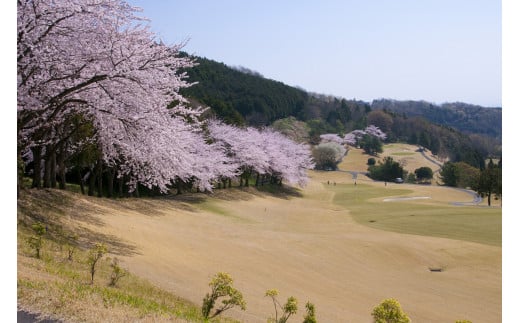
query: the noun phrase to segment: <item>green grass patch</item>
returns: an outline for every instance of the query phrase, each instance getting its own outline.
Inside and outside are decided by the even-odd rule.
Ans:
[[[448,238],[475,242],[497,246],[501,245],[501,238],[502,224],[501,209],[475,206],[454,206],[442,203],[433,203],[429,200],[415,200],[385,202],[381,201],[384,197],[400,196],[412,193],[412,190],[376,187],[369,185],[358,184],[358,185],[345,184],[336,186],[332,189],[336,191],[333,202],[350,210],[353,217],[357,222],[378,229],[402,233]],[[370,200],[375,198],[381,198],[381,200]]]

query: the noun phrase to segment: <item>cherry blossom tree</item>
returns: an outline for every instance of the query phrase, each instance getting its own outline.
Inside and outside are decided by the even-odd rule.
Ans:
[[[309,181],[305,170],[314,168],[314,163],[310,151],[310,146],[296,143],[280,133],[268,128],[261,132],[263,139],[264,149],[269,159],[270,169],[269,173],[277,179],[279,184],[284,180],[291,184],[296,184],[302,187]]]
[[[201,189],[210,189],[212,180],[231,171],[221,147],[206,144],[197,120],[202,111],[189,109],[179,90],[190,85],[181,70],[195,65],[191,59],[178,55],[183,44],[167,46],[158,41],[138,14],[139,10],[120,0],[18,0],[18,155],[30,150],[34,164],[34,186],[40,186],[41,164],[45,171],[45,178],[51,177],[57,154],[61,163],[82,148],[81,142],[95,142],[99,153],[92,163],[116,169],[117,177],[126,179],[131,191],[138,183],[150,187],[155,186],[164,192],[173,180],[192,181]],[[72,140],[84,127],[91,128],[90,133],[76,141]],[[69,120],[81,120],[75,123]]]
[[[33,186],[40,187],[42,178],[44,187],[53,187],[58,173],[63,185],[68,162],[76,158],[89,171],[81,177],[89,181],[89,194],[95,185],[102,191],[102,179],[109,177],[109,191],[115,179],[126,184],[131,192],[141,185],[167,192],[172,185],[189,184],[201,190],[211,190],[215,181],[240,176],[247,181],[253,172],[267,175],[293,183],[304,184],[306,179],[305,170],[313,166],[308,147],[293,142],[277,132],[252,128],[239,129],[215,121],[208,124],[208,134],[203,130],[205,126],[199,119],[203,110],[188,108],[186,99],[179,94],[180,89],[190,86],[183,71],[196,63],[178,53],[184,44],[169,46],[157,41],[143,18],[138,17],[139,10],[120,0],[18,0],[18,15],[17,73],[18,81],[18,155],[29,156],[34,166]]]
[[[250,175],[254,172],[261,174],[267,173],[269,166],[268,159],[262,148],[261,143],[262,139],[258,130],[250,127],[242,129],[237,127],[225,124],[217,120],[210,120],[208,124],[209,135],[213,141],[220,144],[225,150],[227,155],[232,161],[231,163],[240,174],[241,184],[244,179],[247,187]]]
[[[381,130],[377,127],[373,125],[369,125],[364,130],[366,134],[370,135],[379,139],[383,141],[387,138],[387,135]]]
[[[280,133],[268,128],[261,131],[253,127],[241,128],[225,124],[217,120],[213,120],[208,123],[209,136],[212,140],[224,146],[227,152],[227,156],[230,157],[240,173],[247,186],[248,184],[248,178],[256,172],[258,185],[260,176],[268,176],[280,183],[283,178],[292,184],[296,184],[303,186],[307,181],[306,170],[314,167],[308,146],[296,143]]]
[[[345,139],[336,134],[321,134],[320,137],[321,143],[332,142],[333,142],[337,143],[341,145],[344,144]]]
[[[357,129],[351,132],[346,134],[343,139],[343,143],[354,146],[358,145],[361,140],[367,135],[374,137],[382,141],[386,140],[387,135],[377,127],[373,125],[369,125],[363,130]]]

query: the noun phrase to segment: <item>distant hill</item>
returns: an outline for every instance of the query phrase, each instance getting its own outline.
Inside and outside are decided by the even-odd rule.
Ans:
[[[356,129],[364,129],[369,123],[379,127],[389,135],[389,140],[421,145],[429,149],[434,153],[454,161],[464,161],[476,167],[482,167],[485,157],[501,155],[501,108],[487,108],[461,103],[449,103],[439,106],[423,101],[400,101],[385,99],[375,100],[371,103],[314,93],[309,93],[299,88],[289,86],[281,82],[264,78],[261,74],[243,67],[231,67],[207,58],[195,57],[198,65],[187,70],[190,81],[199,83],[180,92],[194,103],[210,106],[210,113],[231,124],[261,126],[271,125],[295,137],[298,141],[305,140],[312,144],[318,144],[320,134],[335,133],[342,135]]]
[[[425,101],[400,101],[388,99],[381,99],[379,100],[374,100],[371,105],[372,109],[380,109],[390,111],[410,117],[423,117],[433,123],[454,128],[466,134],[477,134],[486,135],[494,138],[501,139],[502,121],[502,108],[487,108],[480,106],[457,102],[455,103],[446,103],[439,106]]]
[[[303,90],[288,86],[280,82],[264,78],[260,74],[244,68],[232,68],[222,63],[200,57],[196,57],[198,65],[187,70],[190,82],[200,82],[188,89],[184,89],[180,92],[187,97],[193,98],[211,107],[217,115],[228,123],[241,124],[247,123],[251,125],[260,126],[270,124],[276,120],[291,116],[300,116],[308,100],[308,94]]]

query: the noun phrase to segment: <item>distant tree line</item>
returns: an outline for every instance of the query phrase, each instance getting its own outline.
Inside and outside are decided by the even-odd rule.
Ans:
[[[499,158],[501,154],[501,109],[484,108],[462,103],[450,103],[439,106],[423,101],[401,101],[382,99],[370,103],[358,100],[349,100],[328,95],[308,93],[299,88],[288,86],[280,82],[270,80],[244,68],[231,68],[222,63],[218,63],[209,59],[196,57],[197,66],[187,69],[190,81],[199,83],[193,86],[181,89],[181,93],[195,101],[211,107],[210,111],[228,124],[264,126],[270,125],[281,119],[287,120],[291,117],[300,122],[305,122],[308,133],[302,135],[311,145],[317,145],[321,142],[320,135],[334,133],[342,136],[356,129],[363,129],[369,125],[375,125],[388,135],[387,142],[403,142],[423,146],[442,158],[446,158],[454,162],[464,162],[479,169],[484,167],[484,159],[490,156]],[[371,149],[372,143],[366,140],[364,144]],[[375,145],[374,154],[379,150]]]
[[[502,161],[500,160],[496,163],[491,159],[489,159],[484,168],[480,169],[474,167],[463,162],[448,162],[444,164],[440,171],[441,178],[444,184],[448,186],[464,188],[469,188],[475,191],[481,196],[487,198],[487,204],[491,206],[491,199],[493,196],[497,199],[501,199],[502,195]]]
[[[424,101],[402,101],[386,99],[379,99],[372,102],[371,106],[373,110],[385,110],[409,117],[422,117],[433,123],[454,128],[464,133],[471,133],[484,135],[501,140],[502,118],[502,109],[498,107],[489,108],[485,107],[458,102],[452,103],[445,103],[441,105],[437,105]]]

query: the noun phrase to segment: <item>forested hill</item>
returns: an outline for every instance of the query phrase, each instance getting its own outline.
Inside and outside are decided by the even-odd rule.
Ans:
[[[454,128],[465,133],[471,133],[487,135],[494,138],[501,139],[502,119],[502,108],[486,108],[479,106],[458,102],[454,103],[445,103],[439,106],[423,101],[401,101],[386,99],[379,100],[374,100],[371,105],[372,109],[381,109],[412,117],[418,116],[423,117],[433,123]]]
[[[289,86],[277,81],[264,78],[259,73],[243,68],[232,68],[224,64],[205,58],[195,57],[199,65],[186,70],[190,82],[198,82],[198,84],[181,90],[182,94],[197,104],[201,103],[211,107],[211,112],[229,124],[261,126],[273,125],[283,132],[284,129],[294,134],[298,132],[296,140],[318,144],[321,134],[330,133],[345,134],[356,129],[363,129],[369,124],[374,124],[388,134],[387,140],[405,142],[424,146],[440,156],[448,157],[453,161],[464,161],[477,167],[483,165],[484,157],[501,155],[501,109],[486,108],[460,103],[451,103],[438,106],[422,101],[375,100],[372,103],[307,92],[301,89]]]
[[[248,124],[258,126],[270,124],[276,120],[290,116],[300,116],[308,100],[308,94],[304,91],[284,84],[280,82],[264,78],[259,74],[244,68],[231,68],[223,64],[204,58],[196,57],[198,65],[187,70],[190,82],[199,82],[198,84],[182,90],[182,94],[211,107],[216,114],[227,122],[235,124]]]
[[[386,110],[405,117],[421,117],[435,124],[453,128],[467,134],[478,134],[501,140],[502,108],[489,108],[457,102],[437,105],[424,101],[401,101],[389,99],[381,99],[368,102],[349,100],[318,94],[310,94],[301,89],[289,86],[277,81],[264,78],[261,74],[244,68],[232,68],[224,64],[206,58],[196,57],[199,66],[188,69],[189,81],[199,83],[181,91],[184,95],[211,107],[215,114],[229,123],[239,124],[262,125],[271,124],[276,120],[291,116],[303,121],[320,120],[325,123],[318,125],[322,132],[340,132],[351,131],[353,126],[361,126],[363,117],[372,110]],[[347,124],[349,117],[351,122]]]

